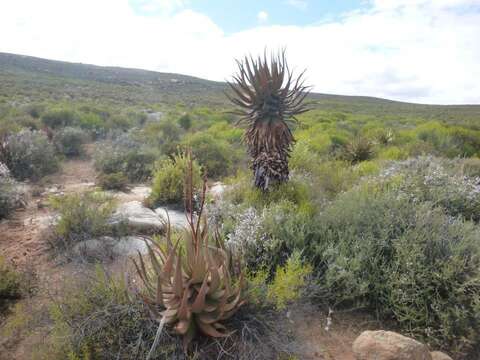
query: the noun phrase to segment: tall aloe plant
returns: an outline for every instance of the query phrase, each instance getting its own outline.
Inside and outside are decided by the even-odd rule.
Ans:
[[[269,60],[266,54],[256,60],[252,57],[237,62],[238,66],[238,73],[233,76],[234,81],[229,84],[234,95],[225,94],[238,109],[234,112],[242,117],[238,122],[246,124],[246,131],[244,137],[251,158],[256,187],[266,191],[271,185],[285,182],[289,179],[288,159],[294,140],[291,128],[292,124],[297,121],[296,116],[308,110],[307,106],[304,101],[310,89],[304,85],[303,72],[295,79],[286,62],[285,51],[276,56],[272,56]]]

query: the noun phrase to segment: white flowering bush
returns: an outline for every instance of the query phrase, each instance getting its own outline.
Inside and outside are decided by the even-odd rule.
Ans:
[[[427,201],[444,208],[452,216],[462,215],[466,219],[480,221],[480,177],[464,175],[458,168],[458,164],[459,160],[444,160],[432,157],[420,157],[416,158],[394,163],[385,170],[382,176],[387,179],[397,178],[400,194],[409,198],[414,202],[423,202]]]
[[[212,223],[218,227],[226,239],[226,245],[236,257],[242,259],[247,267],[252,271],[261,269],[273,274],[278,266],[283,266],[295,250],[302,250],[305,244],[306,239],[313,230],[314,226],[314,219],[309,213],[303,212],[299,206],[287,200],[272,203],[262,208],[257,208],[243,204],[235,204],[228,200],[224,199],[209,206],[208,213]]]
[[[55,148],[44,133],[40,131],[23,130],[18,133],[10,135],[6,138],[6,142],[4,146],[4,159],[6,164],[15,178],[21,180],[29,179],[36,180],[48,174],[55,172],[58,168],[58,160],[55,153]]]
[[[226,245],[233,254],[244,261],[249,268],[254,268],[258,266],[258,264],[265,264],[269,257],[269,249],[271,245],[270,240],[265,233],[263,227],[263,216],[257,212],[254,208],[250,207],[240,212],[236,217],[237,221],[233,229],[227,236]]]

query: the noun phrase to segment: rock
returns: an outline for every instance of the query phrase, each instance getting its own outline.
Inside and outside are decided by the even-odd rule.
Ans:
[[[0,162],[0,178],[10,178],[10,172],[8,168],[4,163]]]
[[[129,236],[118,238],[105,236],[98,238],[92,239],[80,242],[73,247],[73,252],[76,256],[96,259],[100,260],[110,258],[135,255],[139,252],[142,254],[146,254],[148,252],[146,242],[150,241],[150,240],[137,236]]]
[[[149,196],[151,192],[151,188],[147,186],[134,186],[130,191],[131,193],[140,197],[143,199]]]
[[[131,229],[140,233],[146,233],[160,231],[164,228],[164,224],[161,218],[152,210],[146,207],[139,201],[130,201],[119,206],[112,217],[110,224],[115,225],[125,224]]]
[[[82,241],[77,244],[73,247],[73,254],[80,257],[84,257],[98,259],[103,259],[113,255],[111,250],[115,244],[115,238],[105,236],[100,238]]]
[[[113,253],[118,256],[126,256],[137,255],[139,251],[142,255],[148,253],[147,242],[151,241],[145,238],[136,236],[126,236],[128,237],[123,237],[118,240],[115,244],[112,249]]]
[[[432,360],[430,353],[425,345],[413,339],[401,335],[394,332],[386,331],[364,331],[355,341],[353,345],[353,351],[357,360]]]
[[[220,182],[216,182],[210,187],[209,192],[215,199],[220,199],[225,191],[227,187],[227,186]]]
[[[147,114],[147,120],[152,121],[158,121],[162,119],[163,115],[163,113],[161,112],[152,112]]]
[[[179,229],[183,229],[187,226],[187,222],[186,217],[184,213],[179,211],[170,209],[164,207],[160,207],[156,209],[155,208],[155,212],[165,223],[167,220],[167,213],[168,211],[168,216],[170,220],[171,227]]]
[[[431,354],[432,360],[454,360],[451,357],[444,353],[437,351],[433,351],[435,352],[431,352]]]

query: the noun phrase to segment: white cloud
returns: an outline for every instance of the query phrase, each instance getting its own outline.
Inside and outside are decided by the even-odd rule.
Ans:
[[[298,70],[307,69],[306,76],[317,92],[356,95],[369,95],[416,102],[437,103],[480,103],[480,24],[480,11],[473,9],[479,0],[374,0],[371,9],[346,14],[340,20],[309,26],[282,26],[266,25],[227,35],[207,16],[181,7],[165,8],[164,12],[172,12],[167,16],[141,16],[129,6],[129,0],[90,0],[76,1],[54,0],[3,0],[0,9],[0,51],[24,54],[67,61],[141,68],[194,75],[215,80],[225,80],[235,71],[234,59],[250,53],[261,54],[266,46],[270,49],[286,47],[290,64]],[[150,0],[160,4],[165,2],[158,0]],[[173,0],[172,4],[181,4],[177,0]]]
[[[186,0],[129,0],[130,6],[140,14],[152,14],[169,15],[178,10],[184,8],[186,4]]]
[[[257,20],[261,23],[263,23],[267,21],[269,16],[267,12],[265,11],[260,11],[257,15]]]
[[[308,2],[305,0],[287,0],[286,2],[287,4],[303,11],[306,10],[308,6]]]

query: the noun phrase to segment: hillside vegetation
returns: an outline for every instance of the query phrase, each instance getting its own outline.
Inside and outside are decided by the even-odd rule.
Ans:
[[[89,259],[80,258],[91,272],[59,291],[48,311],[35,315],[47,323],[51,331],[35,355],[37,359],[132,359],[139,357],[168,358],[303,359],[304,353],[295,346],[295,334],[275,328],[295,309],[308,302],[319,312],[344,311],[366,314],[382,324],[451,354],[456,359],[476,359],[480,346],[480,105],[448,106],[411,104],[375,98],[311,94],[302,102],[303,86],[292,87],[290,96],[282,94],[287,110],[299,120],[291,124],[276,118],[276,103],[250,110],[275,81],[261,83],[255,93],[248,84],[236,84],[248,119],[238,126],[239,117],[224,93],[235,96],[226,84],[175,74],[68,63],[0,53],[0,218],[9,218],[25,200],[18,194],[22,183],[38,187],[67,162],[90,157],[97,176],[94,189],[49,197],[45,205],[56,217],[45,240],[65,263],[80,260],[74,249],[83,241],[114,242],[137,234],[150,239],[143,258],[135,256],[136,280],[128,284],[93,267]],[[201,219],[189,218],[187,232],[159,226],[134,232],[130,223],[112,221],[120,199],[138,183],[150,190],[133,205],[154,216],[159,207],[199,214]],[[7,260],[1,260],[0,299],[5,298],[3,310],[30,291],[19,291],[22,277]],[[27,332],[14,322],[24,313],[16,306],[5,327]],[[160,340],[156,335],[158,325],[167,332]],[[227,357],[223,349],[246,356]],[[237,330],[235,335],[222,339],[228,329]],[[215,186],[223,189],[220,195],[212,191]]]

